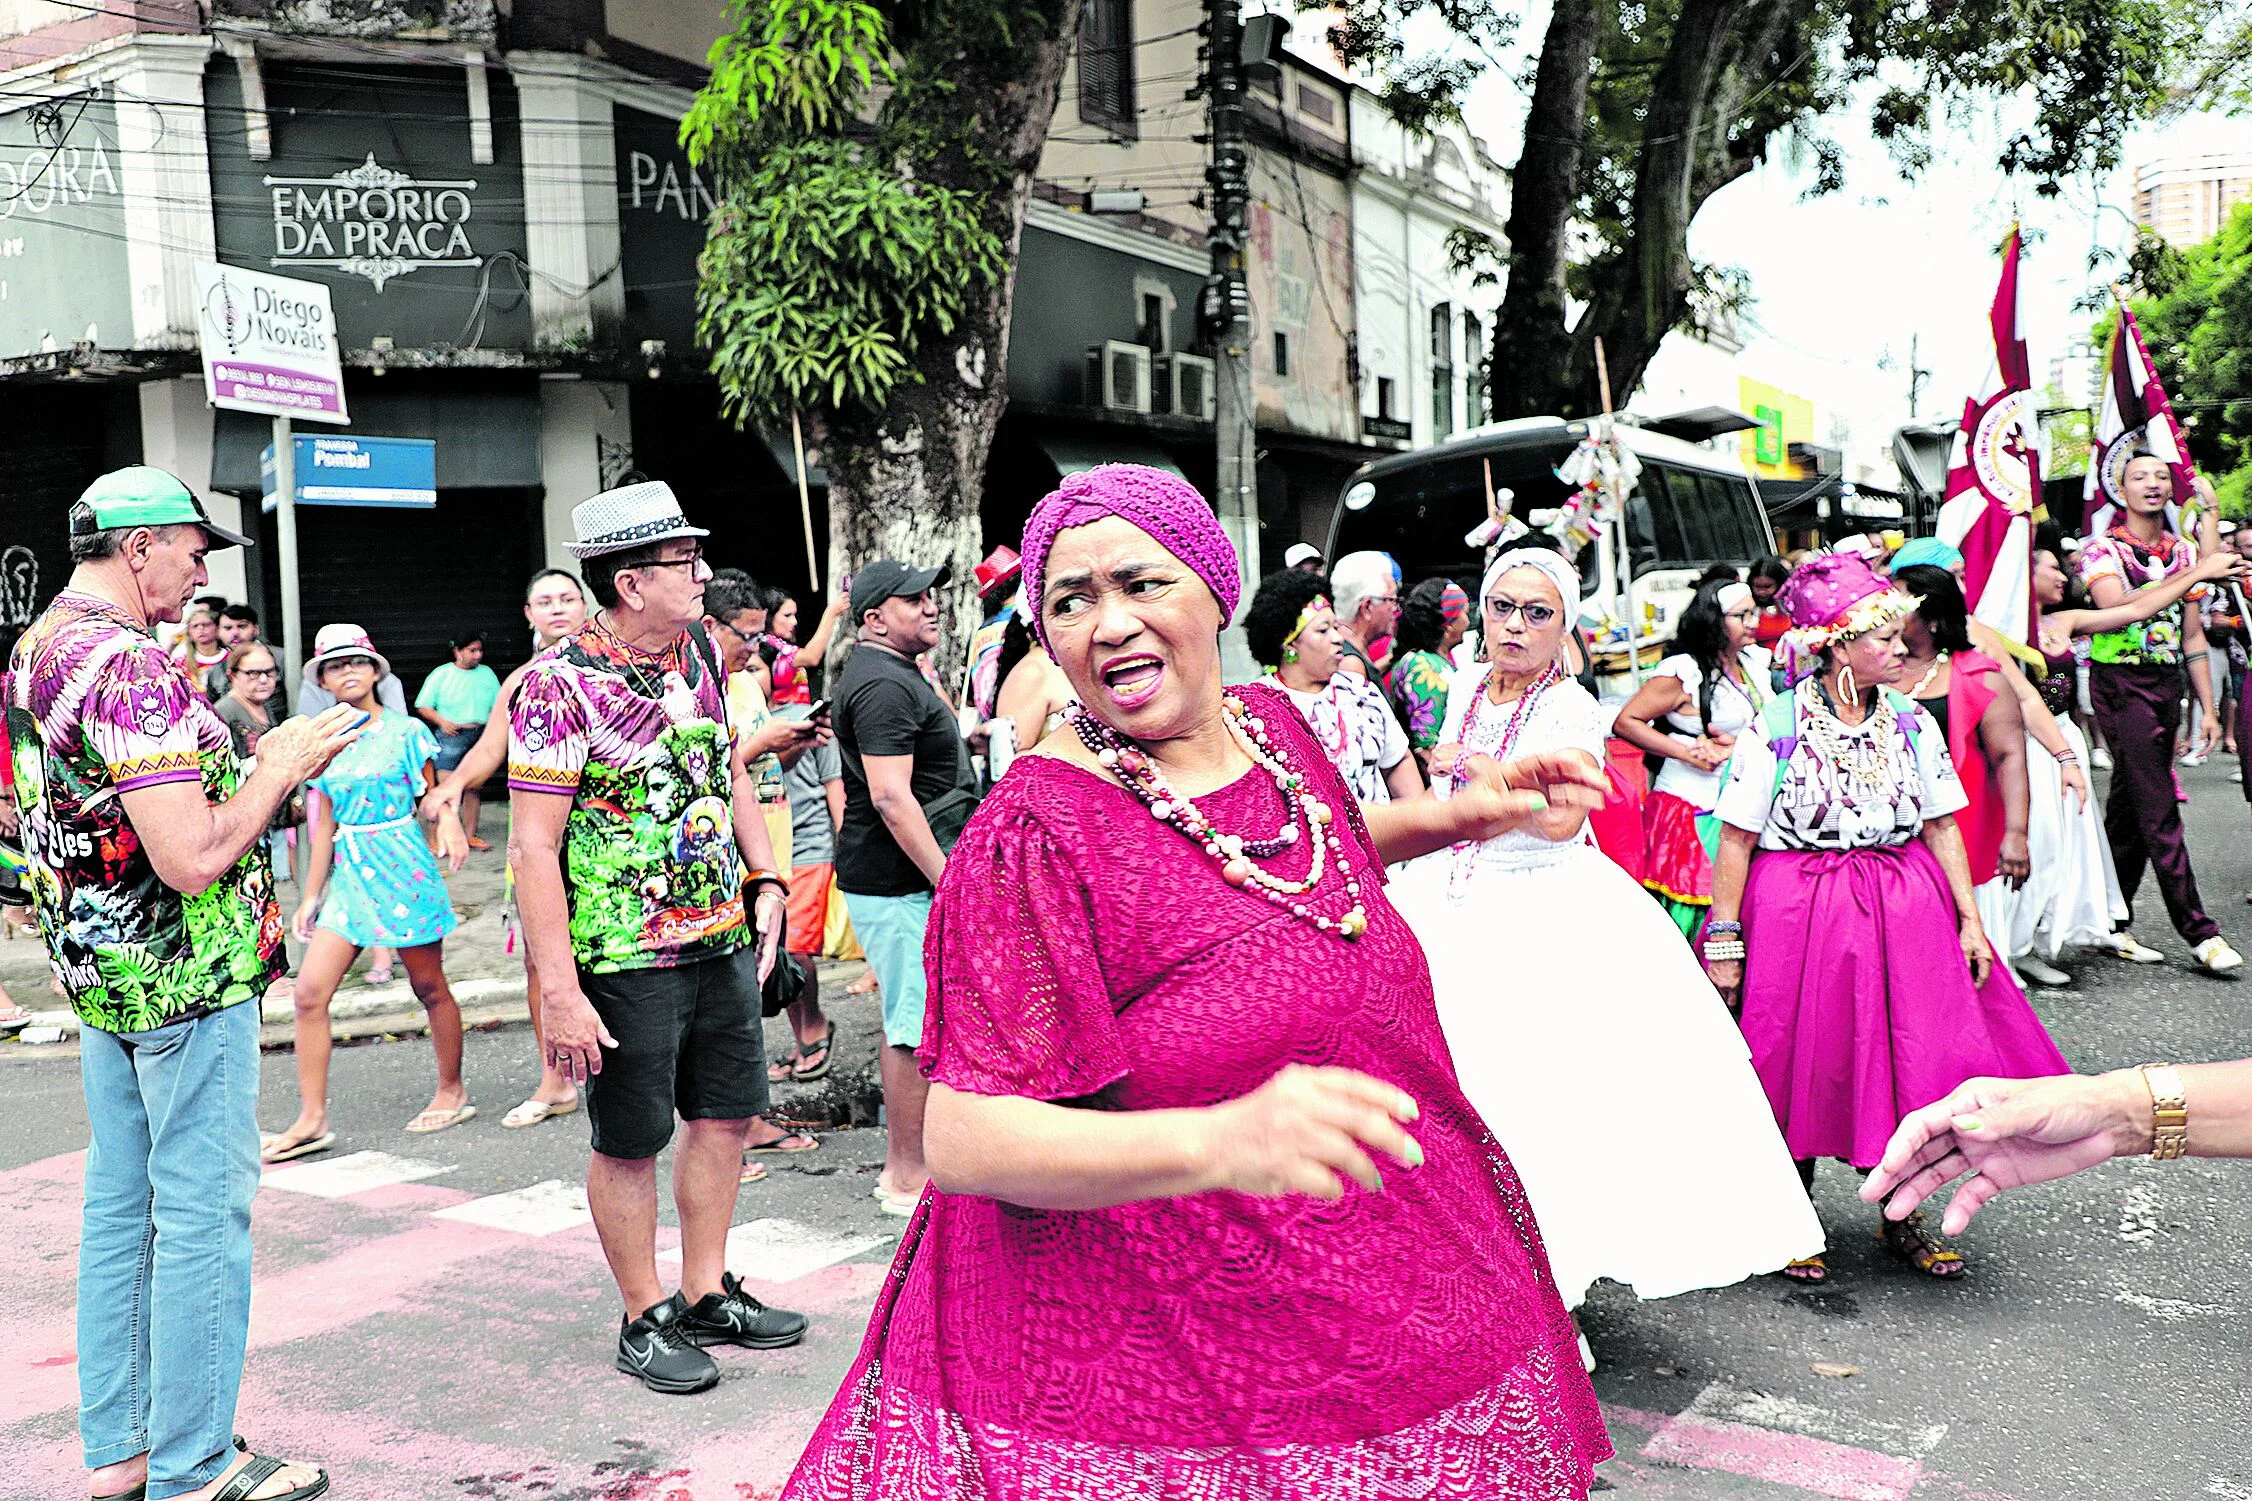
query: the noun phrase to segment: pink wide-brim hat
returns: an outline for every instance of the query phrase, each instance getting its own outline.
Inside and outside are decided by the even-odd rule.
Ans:
[[[1206,499],[1181,476],[1145,465],[1104,464],[1068,476],[1035,507],[1025,527],[1021,550],[1028,627],[1045,648],[1041,601],[1048,555],[1060,532],[1115,515],[1143,530],[1206,583],[1221,606],[1223,622],[1233,619],[1240,599],[1240,570],[1234,548]]]

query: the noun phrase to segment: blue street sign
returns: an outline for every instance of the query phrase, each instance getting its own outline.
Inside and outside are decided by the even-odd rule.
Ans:
[[[296,499],[298,504],[317,505],[435,508],[435,444],[433,440],[322,434],[294,436]],[[265,510],[276,508],[275,448],[269,442],[260,455]]]

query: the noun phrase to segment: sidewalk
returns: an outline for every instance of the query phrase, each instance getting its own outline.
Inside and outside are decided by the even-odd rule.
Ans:
[[[521,952],[506,952],[501,921],[508,805],[486,804],[479,833],[495,847],[471,854],[460,871],[445,876],[459,925],[445,943],[446,972],[467,1027],[489,1029],[514,1026],[526,1028],[524,1047],[532,1049]],[[832,1125],[873,1124],[879,1091],[875,1065],[882,1023],[877,996],[846,996],[845,987],[865,972],[865,964],[823,961],[820,968],[822,1003],[839,1030],[829,1077],[814,1084],[777,1087],[777,1106],[794,1119]],[[79,1021],[53,990],[43,944],[34,928],[0,925],[0,986],[36,1016],[27,1034],[37,1038],[43,1028],[61,1030],[58,1042],[0,1042],[0,1063],[34,1057],[55,1058],[74,1056]],[[368,956],[363,954],[332,1001],[329,1016],[338,1043],[419,1034],[425,1030],[424,1015],[403,974],[381,986],[367,984]],[[262,1003],[263,1047],[272,1050],[291,1047],[293,1006],[286,986],[268,994]],[[777,1016],[766,1023],[769,1056],[783,1056],[794,1045],[786,1019]],[[280,883],[285,926],[300,900],[295,881]],[[292,939],[287,943],[293,974],[305,948]]]

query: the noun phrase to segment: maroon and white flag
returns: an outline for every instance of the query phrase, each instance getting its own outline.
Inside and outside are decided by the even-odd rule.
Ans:
[[[2020,233],[2014,224],[2003,247],[2001,276],[1989,313],[1996,358],[1982,394],[1966,402],[1937,525],[1937,537],[1961,550],[1965,559],[1964,592],[1972,614],[2010,641],[2024,645],[2031,642],[2035,615],[2031,589],[2031,550],[2033,519],[2041,491],[2030,365],[2020,319]]]
[[[2123,512],[2122,477],[2128,461],[2141,451],[2166,461],[2173,480],[2174,502],[2168,509],[2168,522],[2180,532],[2182,508],[2193,501],[2193,472],[2184,435],[2172,412],[2169,399],[2128,306],[2120,301],[2108,353],[2101,405],[2093,435],[2085,489],[2085,529],[2088,536],[2100,536],[2118,522]]]

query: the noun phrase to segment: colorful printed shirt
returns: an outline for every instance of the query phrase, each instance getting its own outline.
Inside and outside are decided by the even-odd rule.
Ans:
[[[2158,585],[2195,567],[2196,547],[2174,533],[2163,534],[2158,549],[2145,547],[2119,526],[2083,548],[2079,564],[2082,582],[2091,589],[2099,579],[2114,578],[2130,590]],[[2183,661],[2183,604],[2177,601],[2144,621],[2092,636],[2090,661],[2108,665],[2177,666]]]
[[[161,882],[127,816],[120,794],[173,782],[195,782],[212,804],[234,795],[241,777],[229,729],[184,671],[141,625],[108,601],[66,589],[17,643],[11,662],[8,727],[33,898],[51,961],[83,1025],[115,1034],[152,1030],[257,999],[286,969],[282,924],[266,844],[259,839],[230,870],[204,892],[186,896]]]
[[[708,642],[684,635],[654,655],[621,641],[600,615],[583,630],[536,657],[521,681],[511,715],[509,781],[513,792],[571,796],[562,856],[575,962],[592,974],[675,966],[729,953],[749,940],[732,815],[731,735],[717,655]]]
[[[1412,748],[1428,751],[1437,745],[1439,730],[1445,719],[1452,666],[1443,655],[1428,650],[1402,653],[1383,677],[1383,690],[1405,726]]]

